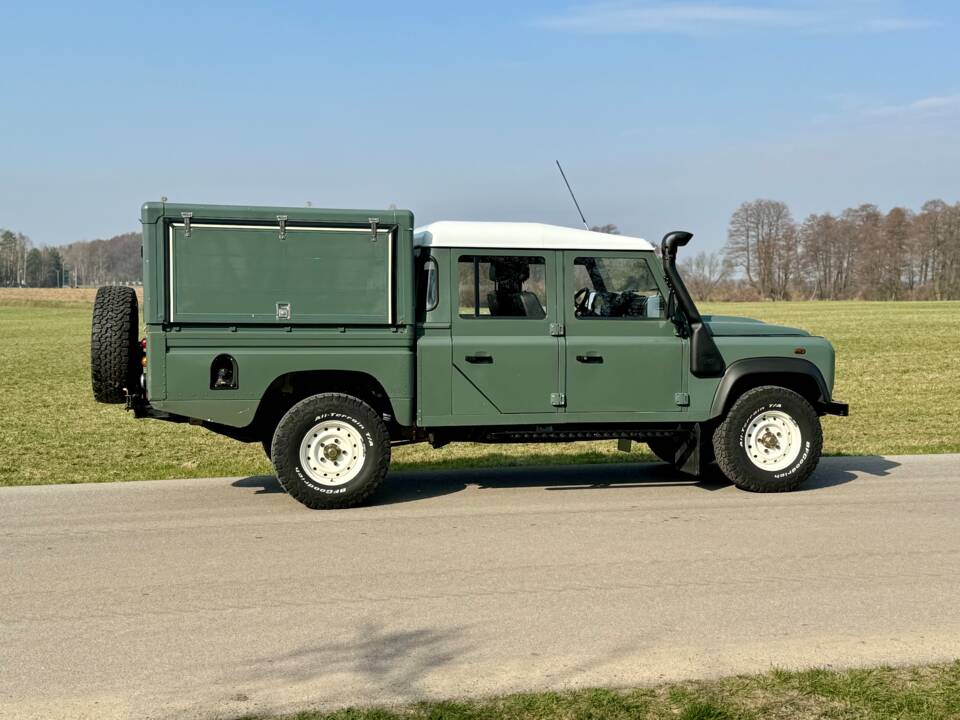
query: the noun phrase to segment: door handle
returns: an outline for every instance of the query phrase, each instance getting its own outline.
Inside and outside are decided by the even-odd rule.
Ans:
[[[464,358],[468,363],[475,364],[493,364],[493,357],[489,354],[485,352],[479,352],[472,355],[468,355]]]
[[[581,363],[590,364],[603,364],[603,356],[596,354],[587,354],[585,355],[577,355],[576,360]]]

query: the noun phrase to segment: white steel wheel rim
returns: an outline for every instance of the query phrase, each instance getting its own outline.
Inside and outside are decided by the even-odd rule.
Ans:
[[[761,413],[752,419],[744,435],[743,446],[748,458],[753,465],[766,471],[775,472],[785,469],[794,463],[800,454],[802,443],[802,434],[798,423],[789,414],[776,410]]]
[[[328,420],[315,424],[305,435],[300,446],[300,462],[304,470],[311,479],[324,486],[341,486],[353,480],[363,468],[366,455],[366,449],[360,432],[353,426],[348,423],[337,420]]]

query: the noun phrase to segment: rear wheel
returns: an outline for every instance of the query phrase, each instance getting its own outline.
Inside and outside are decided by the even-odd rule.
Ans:
[[[810,476],[818,464],[822,449],[822,431],[819,417],[809,402],[794,391],[774,386],[764,386],[747,391],[734,404],[723,421],[714,432],[713,443],[717,461],[724,474],[739,488],[756,492],[781,492],[795,489]]]
[[[334,393],[325,393],[304,399],[288,411],[277,426],[271,446],[271,454],[279,482],[290,495],[309,507],[316,509],[346,508],[361,504],[371,496],[386,475],[390,460],[390,438],[383,420],[369,405],[352,396]]]
[[[139,317],[137,296],[132,287],[99,287],[95,300],[92,319],[91,346],[91,370],[93,394],[96,400],[103,403],[121,403],[125,401],[127,393],[137,392],[142,368],[140,361],[141,353],[138,341]]]

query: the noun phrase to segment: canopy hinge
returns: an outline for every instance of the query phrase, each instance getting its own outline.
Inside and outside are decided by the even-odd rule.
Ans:
[[[286,236],[286,222],[289,216],[285,215],[276,215],[279,227],[279,240],[284,240]]]
[[[181,212],[181,216],[183,220],[184,224],[184,233],[185,237],[190,237],[191,233],[191,220],[193,216],[193,212]]]
[[[377,240],[378,225],[381,219],[377,217],[372,217],[367,219],[371,227],[371,242],[376,242]]]

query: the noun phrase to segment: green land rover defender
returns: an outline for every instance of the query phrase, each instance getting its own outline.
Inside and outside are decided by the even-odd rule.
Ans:
[[[793,490],[813,472],[822,450],[821,415],[847,415],[847,405],[833,401],[834,349],[828,341],[804,331],[743,318],[700,315],[676,269],[676,254],[693,236],[677,231],[664,237],[660,256],[642,239],[532,223],[439,222],[415,229],[412,212],[401,210],[335,210],[148,203],[142,207],[145,337],[141,340],[137,295],[129,287],[103,287],[97,294],[92,323],[92,383],[97,401],[124,404],[140,418],[192,423],[241,441],[262,443],[285,490],[310,508],[342,508],[365,502],[388,473],[392,445],[426,442],[435,447],[458,441],[504,443],[614,439],[647,443],[659,458],[695,475],[713,461],[737,487],[760,492]]]

